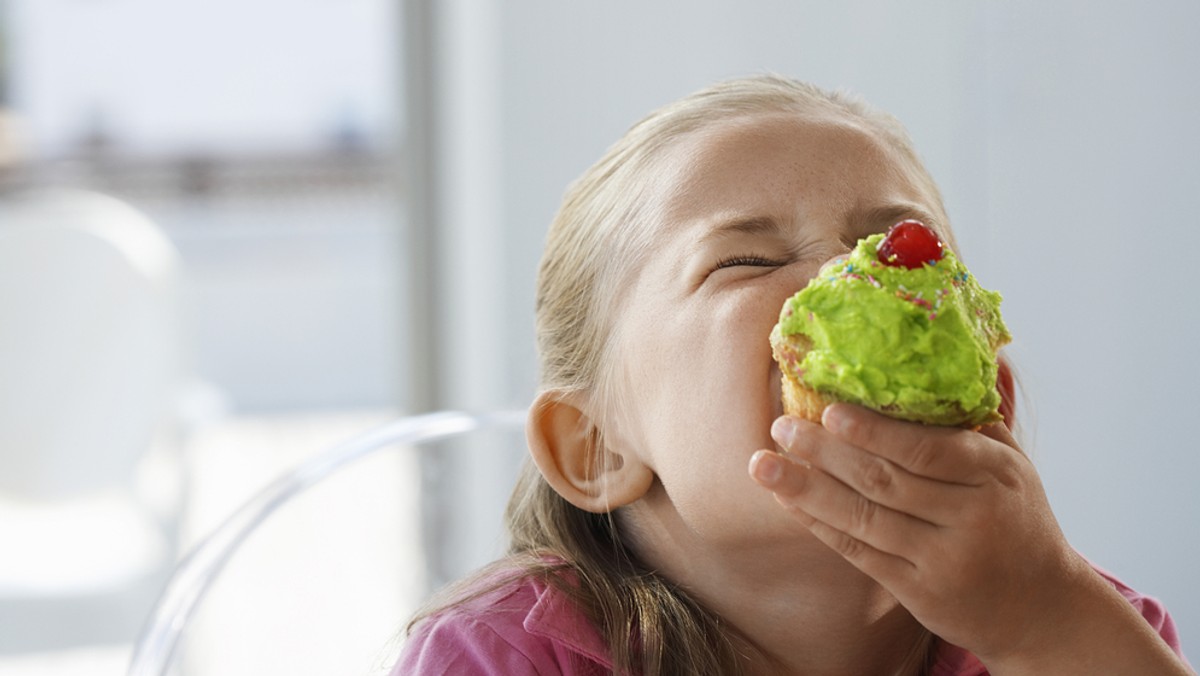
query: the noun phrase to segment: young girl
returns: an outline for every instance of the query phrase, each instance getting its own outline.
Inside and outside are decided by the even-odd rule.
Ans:
[[[635,126],[570,189],[550,230],[538,284],[537,323],[543,383],[526,425],[531,454],[508,508],[511,554],[448,592],[415,620],[396,674],[1188,674],[1172,622],[1162,607],[1088,564],[1064,541],[1033,467],[1003,424],[974,432],[899,422],[847,404],[828,408],[820,425],[781,415],[779,376],[767,338],[784,300],[858,239],[909,217],[924,221],[954,247],[939,191],[896,120],[853,99],[780,77],[762,76],[721,83],[659,110]]]

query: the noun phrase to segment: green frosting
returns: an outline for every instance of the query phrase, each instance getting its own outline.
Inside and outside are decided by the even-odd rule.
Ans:
[[[1001,294],[983,289],[948,248],[941,260],[918,269],[888,266],[878,261],[876,249],[884,234],[876,234],[860,241],[848,258],[826,269],[784,304],[777,330],[785,337],[801,334],[811,339],[812,347],[800,363],[798,374],[805,386],[836,399],[860,404],[898,418],[940,425],[976,425],[1000,420],[996,350],[1011,339],[999,312]]]

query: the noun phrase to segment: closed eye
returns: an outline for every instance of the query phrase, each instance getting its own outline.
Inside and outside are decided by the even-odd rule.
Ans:
[[[778,267],[786,264],[784,261],[769,259],[765,257],[756,255],[739,255],[722,258],[713,269],[713,271],[724,268],[741,266],[760,267]]]

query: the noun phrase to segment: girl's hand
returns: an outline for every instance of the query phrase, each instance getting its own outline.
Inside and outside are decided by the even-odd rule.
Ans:
[[[1079,650],[1090,649],[1093,656],[1111,653],[1116,646],[1103,644],[1110,632],[1128,639],[1131,634],[1151,653],[1183,668],[1140,615],[1069,546],[1053,515],[1035,469],[1003,424],[976,431],[925,426],[891,419],[856,406],[837,404],[826,409],[822,426],[791,417],[778,418],[771,434],[795,463],[767,450],[754,454],[750,473],[817,537],[891,592],[922,624],[943,639],[973,652],[995,673],[1051,673],[1050,666],[1082,667]],[[1084,613],[1100,614],[1101,626]]]

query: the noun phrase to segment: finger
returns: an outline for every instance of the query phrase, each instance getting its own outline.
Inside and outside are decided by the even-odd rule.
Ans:
[[[888,460],[916,475],[947,482],[979,486],[987,480],[987,450],[979,440],[992,441],[970,430],[926,425],[893,419],[858,406],[839,403],[826,407],[822,419],[823,426],[838,438]]]
[[[794,513],[802,513],[831,526],[881,551],[907,559],[923,550],[928,539],[938,531],[937,527],[927,522],[891,509],[871,501],[823,471],[791,461],[769,451],[759,451],[752,459],[751,476],[773,492],[778,502]]]
[[[839,439],[817,424],[783,415],[772,425],[772,435],[789,454],[815,466],[848,486],[871,501],[939,526],[952,524],[974,487],[932,479],[914,474],[892,462]]]
[[[815,519],[806,525],[812,534],[861,571],[877,581],[888,590],[903,589],[907,586],[906,582],[916,576],[917,570],[915,564],[903,558],[880,551],[842,531]]]

